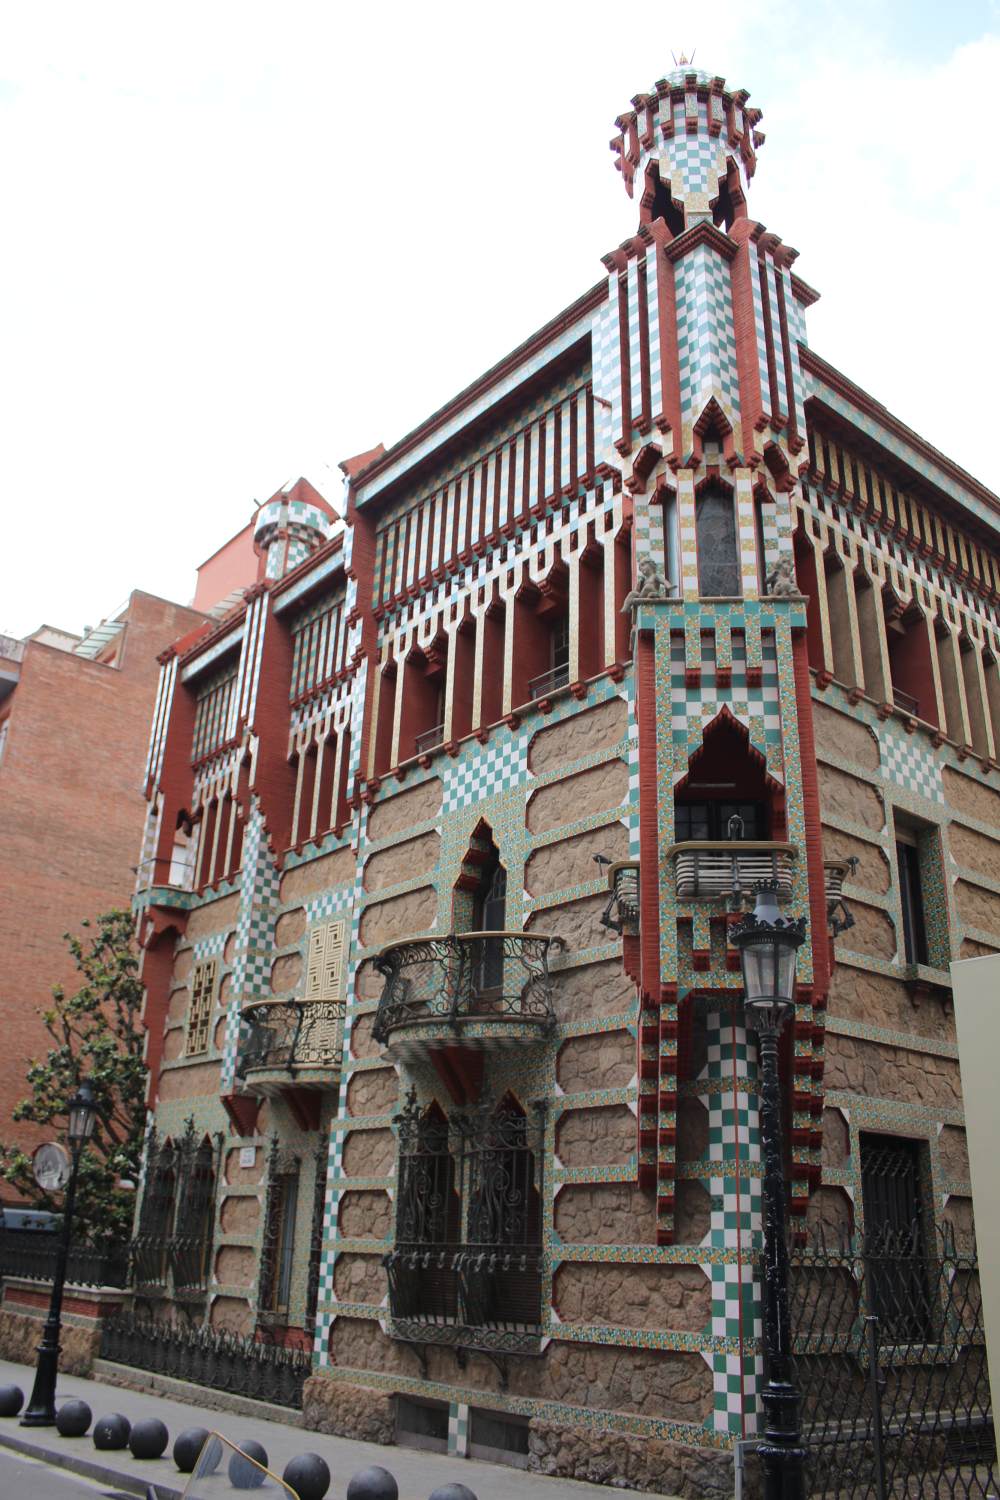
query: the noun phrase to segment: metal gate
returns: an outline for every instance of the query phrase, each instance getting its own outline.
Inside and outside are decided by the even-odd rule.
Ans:
[[[849,1496],[853,1500],[887,1500],[890,1496],[926,1499],[1000,1496],[977,1260],[974,1246],[959,1247],[947,1228],[930,1235],[913,1226],[888,1228],[862,1242],[818,1243],[792,1248],[789,1293],[796,1383],[802,1396],[802,1431],[806,1454],[806,1492],[811,1496]]]

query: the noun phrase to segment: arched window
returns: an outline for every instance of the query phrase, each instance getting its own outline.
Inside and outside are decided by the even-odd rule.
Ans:
[[[169,1264],[169,1249],[173,1226],[176,1190],[176,1168],[175,1149],[169,1139],[160,1146],[154,1129],[150,1134],[146,1149],[145,1185],[135,1238],[132,1249],[135,1281],[139,1286],[161,1286],[166,1284]]]
[[[514,1096],[506,1094],[469,1143],[469,1189],[467,1243],[470,1249],[490,1257],[484,1275],[466,1278],[465,1291],[468,1321],[478,1325],[533,1325],[539,1321],[541,1285],[538,1252],[540,1245],[540,1200],[538,1170],[526,1114]]]
[[[190,1135],[184,1143],[181,1190],[178,1196],[177,1216],[171,1256],[175,1289],[200,1290],[207,1285],[214,1225],[215,1169],[215,1151],[207,1135],[196,1150],[192,1151],[193,1141]]]
[[[696,530],[698,561],[699,592],[702,597],[738,597],[742,593],[740,563],[733,498],[721,488],[708,488],[698,499],[696,506]]]
[[[393,1315],[398,1318],[455,1318],[457,1310],[457,1284],[452,1256],[460,1241],[461,1212],[460,1197],[456,1187],[455,1160],[449,1148],[449,1120],[435,1100],[421,1113],[412,1094],[400,1119],[399,1150],[399,1192],[396,1211],[395,1246],[387,1262]]]

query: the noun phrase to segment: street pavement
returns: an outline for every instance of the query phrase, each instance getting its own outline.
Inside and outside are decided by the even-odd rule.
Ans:
[[[91,1408],[94,1418],[119,1411],[133,1423],[143,1417],[157,1416],[167,1425],[171,1442],[162,1461],[138,1461],[128,1453],[97,1452],[89,1435],[76,1439],[60,1437],[55,1428],[21,1428],[18,1418],[0,1418],[0,1500],[77,1500],[110,1494],[144,1495],[146,1485],[155,1484],[158,1500],[174,1500],[182,1495],[186,1477],[179,1474],[170,1456],[174,1439],[186,1427],[201,1426],[218,1431],[237,1444],[252,1436],[267,1449],[270,1470],[280,1476],[290,1457],[306,1451],[319,1453],[329,1463],[332,1479],[326,1500],[345,1500],[348,1481],[358,1470],[373,1464],[387,1468],[397,1479],[400,1500],[427,1500],[434,1488],[455,1482],[468,1486],[479,1500],[612,1500],[613,1488],[540,1476],[511,1467],[329,1436],[267,1420],[200,1408],[198,1386],[189,1386],[191,1404],[156,1394],[132,1392],[97,1381],[59,1374],[57,1407],[68,1398],[83,1398]],[[0,1360],[0,1384],[15,1383],[28,1395],[33,1381],[33,1368]],[[18,1470],[29,1456],[53,1465],[68,1465],[76,1472],[71,1476],[35,1463]]]
[[[0,1495],[5,1500],[98,1500],[117,1493],[104,1484],[43,1463],[38,1460],[17,1455],[0,1448]]]

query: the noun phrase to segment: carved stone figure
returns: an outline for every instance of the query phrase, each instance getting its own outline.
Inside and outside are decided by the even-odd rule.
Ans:
[[[636,587],[628,593],[622,606],[621,613],[627,613],[640,604],[656,599],[668,598],[673,589],[673,584],[661,574],[654,559],[648,554],[641,554],[638,561],[639,580]]]
[[[788,552],[782,552],[779,556],[773,569],[767,578],[765,586],[768,594],[776,596],[789,595],[799,595],[799,590],[794,574],[794,564],[792,554]]]

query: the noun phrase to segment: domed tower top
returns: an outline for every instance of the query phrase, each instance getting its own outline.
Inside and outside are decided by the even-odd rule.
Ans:
[[[610,144],[630,198],[639,186],[640,224],[661,218],[675,236],[699,221],[712,220],[726,228],[737,218],[746,216],[745,191],[756,167],[756,153],[765,137],[756,127],[763,112],[747,106],[748,91],[727,89],[725,80],[682,62],[650,91],[633,97],[632,109],[615,120],[620,132]]]

